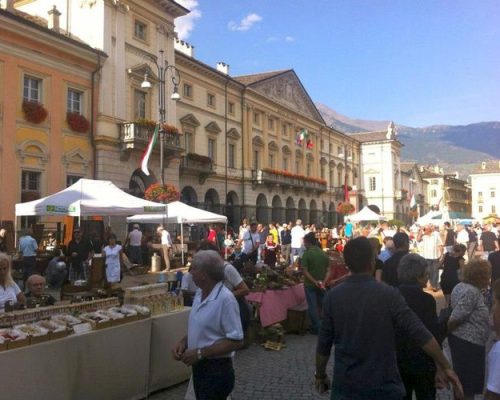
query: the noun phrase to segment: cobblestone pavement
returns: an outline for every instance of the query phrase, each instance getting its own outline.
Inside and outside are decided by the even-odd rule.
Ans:
[[[232,400],[292,400],[329,399],[329,395],[320,395],[315,392],[313,386],[315,348],[317,337],[312,335],[285,335],[287,347],[278,352],[265,350],[260,346],[254,344],[247,349],[238,352],[235,358],[236,380],[236,385],[232,395]],[[169,389],[157,392],[149,397],[150,400],[183,400],[188,386],[187,382]],[[437,400],[451,400],[452,396],[448,390],[442,390],[437,395]],[[332,363],[330,360],[328,368],[328,376],[332,376]],[[483,398],[478,396],[477,400]]]

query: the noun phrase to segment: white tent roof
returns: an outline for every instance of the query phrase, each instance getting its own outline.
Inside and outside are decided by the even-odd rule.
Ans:
[[[420,225],[425,225],[431,223],[436,223],[437,219],[441,219],[441,215],[443,214],[443,211],[435,211],[431,210],[426,214],[417,219],[416,223]]]
[[[165,221],[165,214],[155,214],[135,215],[127,218],[127,223],[161,223],[165,222],[169,223],[227,223],[227,216],[221,215],[193,207],[179,201],[176,201],[171,203],[167,204],[167,217]]]
[[[155,212],[155,213],[162,212],[165,208],[164,204],[149,201],[135,197],[121,190],[110,181],[84,179],[80,179],[79,181],[67,188],[59,192],[43,198],[29,202],[16,204],[15,208],[16,216],[39,215],[95,216],[118,215],[128,215],[140,213]]]
[[[366,206],[362,209],[362,210],[357,213],[352,215],[346,216],[346,219],[348,219],[355,222],[364,221],[375,221],[386,220],[387,218],[376,213]]]

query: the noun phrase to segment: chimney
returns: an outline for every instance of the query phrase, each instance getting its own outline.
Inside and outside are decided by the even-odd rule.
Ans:
[[[226,75],[229,75],[229,64],[227,64],[223,62],[218,62],[216,65],[216,69],[220,72]]]
[[[49,18],[48,19],[48,28],[57,32],[61,31],[60,30],[60,23],[59,18],[61,14],[57,9],[55,5],[54,5],[52,9],[48,11]]]
[[[177,38],[174,41],[174,49],[179,51],[188,56],[194,58],[194,46],[193,46],[188,43]]]
[[[486,169],[486,162],[483,161],[481,164],[481,169],[484,170]],[[499,164],[500,166],[500,161]]]

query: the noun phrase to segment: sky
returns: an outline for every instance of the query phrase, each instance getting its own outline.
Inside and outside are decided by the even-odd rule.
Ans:
[[[230,0],[176,0],[192,11],[190,15],[175,20],[180,38],[195,46],[195,58],[214,67],[219,60],[230,64],[230,76],[293,68],[312,99],[327,105],[336,111],[352,118],[375,120],[393,120],[398,124],[416,127],[444,124],[461,125],[478,122],[500,121],[500,0]]]

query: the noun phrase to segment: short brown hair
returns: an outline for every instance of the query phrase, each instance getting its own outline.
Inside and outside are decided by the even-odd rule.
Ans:
[[[466,264],[464,271],[463,283],[468,283],[479,288],[483,288],[487,286],[491,277],[491,265],[488,261],[475,257],[470,262]]]

